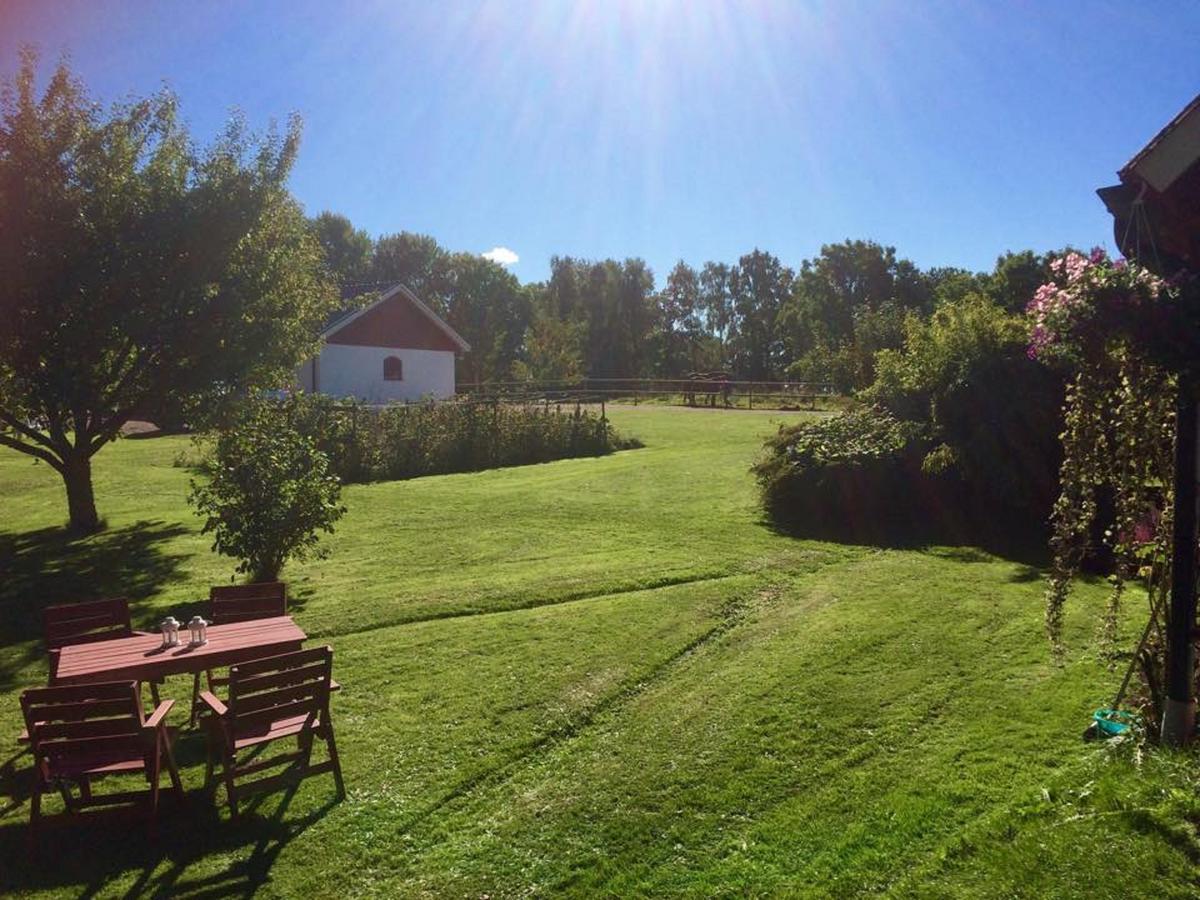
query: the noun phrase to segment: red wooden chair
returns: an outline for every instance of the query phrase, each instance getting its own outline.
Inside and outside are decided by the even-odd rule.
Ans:
[[[210,624],[219,625],[287,615],[286,583],[276,581],[245,585],[215,586],[210,589],[208,617]],[[200,673],[195,673],[189,727],[194,726],[200,707]],[[228,683],[228,678],[215,675],[211,669],[205,673],[209,692],[213,692]]]
[[[57,668],[60,649],[65,646],[88,643],[125,637],[146,632],[135,632],[132,628],[128,600],[123,597],[118,597],[45,607],[43,612],[44,640],[49,654],[50,672],[49,680],[53,684]],[[151,694],[155,705],[159,702],[157,684],[151,682]]]
[[[74,814],[91,807],[110,807],[109,812],[124,813],[139,811],[148,817],[151,834],[156,824],[162,768],[165,764],[176,796],[182,800],[182,787],[172,752],[173,735],[164,722],[174,701],[161,702],[147,719],[144,713],[137,683],[129,681],[76,686],[51,687],[26,690],[20,699],[35,765],[35,782],[31,802],[31,841],[35,843],[42,820],[41,801],[43,793],[59,789],[67,808],[66,819],[74,819]],[[143,772],[150,786],[148,790],[93,795],[92,780],[103,776]],[[79,796],[72,795],[71,786],[78,785]]]
[[[206,690],[199,695],[206,709],[205,721],[209,731],[209,756],[206,771],[206,787],[213,785],[215,756],[219,754],[230,807],[236,818],[240,796],[271,791],[297,783],[307,776],[333,772],[339,798],[346,795],[330,716],[329,695],[337,687],[332,678],[333,649],[325,647],[294,652],[236,665],[230,669],[228,705]],[[296,738],[298,749],[262,759],[258,747],[283,738]],[[315,737],[325,741],[329,759],[314,766],[310,760]],[[240,779],[286,765],[282,772],[239,784]]]

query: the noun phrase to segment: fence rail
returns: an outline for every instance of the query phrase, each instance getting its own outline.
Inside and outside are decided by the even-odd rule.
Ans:
[[[817,408],[818,401],[835,399],[839,396],[831,384],[803,382],[745,381],[715,377],[676,379],[585,379],[577,381],[520,381],[460,383],[457,390],[460,396],[483,401],[570,403],[629,402],[635,405],[644,402],[664,403],[694,407],[764,409]]]

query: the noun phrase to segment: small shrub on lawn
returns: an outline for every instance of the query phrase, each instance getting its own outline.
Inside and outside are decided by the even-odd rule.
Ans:
[[[249,574],[253,581],[275,580],[287,559],[306,559],[315,553],[319,531],[332,532],[334,524],[346,510],[340,503],[340,480],[331,470],[328,458],[311,438],[290,425],[271,400],[249,403],[243,413],[215,439],[211,458],[206,466],[210,479],[205,485],[193,481],[189,500],[206,520],[202,532],[214,534],[214,551],[239,559],[238,571]]]

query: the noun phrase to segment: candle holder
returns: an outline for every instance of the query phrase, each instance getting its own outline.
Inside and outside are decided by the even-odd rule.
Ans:
[[[179,642],[179,623],[173,616],[169,616],[160,623],[160,630],[162,634],[162,648],[168,648],[178,646]]]
[[[207,643],[207,623],[201,616],[196,615],[189,621],[188,625],[191,646],[200,646]]]

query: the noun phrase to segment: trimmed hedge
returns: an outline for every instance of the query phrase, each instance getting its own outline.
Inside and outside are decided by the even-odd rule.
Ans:
[[[464,472],[607,454],[613,451],[641,446],[638,442],[621,438],[606,419],[576,406],[566,411],[546,406],[466,401],[433,402],[373,408],[317,396],[297,394],[282,402],[281,411],[299,432],[310,435],[331,460],[332,468],[344,482],[357,483]]]

